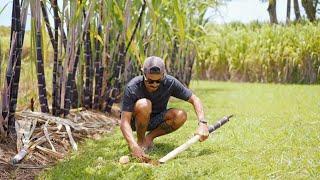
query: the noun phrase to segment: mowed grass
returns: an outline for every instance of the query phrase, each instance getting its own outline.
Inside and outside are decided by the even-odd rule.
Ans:
[[[133,161],[126,165],[122,165],[118,163],[120,157],[129,153],[126,143],[118,126],[112,135],[107,135],[99,141],[88,140],[81,145],[79,152],[73,153],[67,159],[40,175],[40,179],[150,179],[247,179],[251,178],[310,179],[320,179],[320,85],[291,85],[236,83],[223,82],[195,81],[190,85],[194,93],[200,97],[204,105],[207,119],[211,124],[225,115],[233,114],[236,116],[228,123],[219,129],[205,142],[197,143],[174,159],[159,166],[146,166]],[[188,103],[177,100],[172,100],[169,106],[183,108],[188,112],[188,120],[182,128],[172,134],[155,139],[155,150],[149,154],[154,159],[159,159],[192,136],[197,126],[195,113],[192,106]]]

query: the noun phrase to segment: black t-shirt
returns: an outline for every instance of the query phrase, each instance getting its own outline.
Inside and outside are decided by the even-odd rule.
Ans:
[[[159,86],[157,90],[151,93],[147,91],[144,83],[143,76],[138,76],[132,79],[127,85],[124,92],[124,96],[122,102],[122,111],[133,112],[135,103],[140,99],[145,98],[150,100],[152,104],[152,114],[156,114],[166,110],[167,106],[170,96],[171,96],[187,101],[191,97],[192,93],[191,91],[175,78],[169,75],[165,75],[164,79]]]

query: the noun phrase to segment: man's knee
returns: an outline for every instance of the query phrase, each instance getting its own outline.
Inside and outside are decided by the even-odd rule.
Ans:
[[[134,112],[136,115],[149,116],[151,113],[152,109],[152,105],[151,101],[145,98],[141,99],[140,99],[135,103]]]
[[[176,109],[172,110],[172,111],[168,113],[166,118],[168,121],[166,122],[174,128],[172,129],[177,129],[183,125],[187,119],[187,113],[185,111],[177,109]]]
[[[181,124],[185,124],[184,123],[187,119],[187,113],[183,110],[177,110],[176,113],[175,117],[176,115],[175,121],[176,119],[177,123],[183,125]]]
[[[184,122],[187,120],[187,113],[183,110],[178,110],[176,114],[176,119],[178,119]]]

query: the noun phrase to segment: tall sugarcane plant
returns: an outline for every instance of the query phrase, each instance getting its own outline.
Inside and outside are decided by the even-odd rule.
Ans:
[[[0,131],[1,137],[5,137],[9,133],[14,133],[14,115],[17,101],[19,84],[21,64],[21,51],[23,40],[23,36],[21,28],[21,19],[24,20],[24,16],[26,16],[26,13],[22,13],[23,16],[21,16],[21,8],[19,0],[13,0],[12,17],[12,21],[10,43],[10,49],[9,58],[4,85],[2,93],[2,100],[0,120]]]
[[[4,135],[8,129],[8,120],[13,119],[9,124],[12,128],[14,124],[13,117],[16,105],[21,59],[21,49],[24,35],[24,25],[21,21],[25,22],[25,13],[20,13],[25,10],[29,4],[31,5],[32,25],[33,52],[37,71],[39,103],[42,112],[51,113],[56,116],[67,116],[70,108],[83,107],[110,112],[114,103],[120,100],[124,85],[133,77],[140,74],[141,65],[147,56],[156,55],[165,59],[167,66],[167,70],[187,85],[190,81],[192,66],[197,55],[195,48],[199,42],[197,38],[202,35],[203,15],[206,10],[215,1],[205,1],[169,0],[160,1],[142,0],[111,0],[73,1],[63,0],[61,5],[57,0],[24,0],[21,9],[19,0],[13,0],[11,44],[10,53],[7,68],[7,74],[3,88],[1,109],[2,115],[0,121],[0,130]],[[44,59],[44,37],[40,27],[44,21],[51,45],[48,52],[53,52],[53,58]],[[52,89],[46,89],[46,78],[44,73],[46,68],[52,68]],[[47,62],[53,66],[44,67],[44,62]],[[51,92],[51,98],[47,99],[47,91]],[[50,24],[52,18],[54,25]]]
[[[95,59],[94,63],[95,73],[95,85],[94,96],[93,109],[99,109],[100,105],[99,106],[100,97],[102,86],[102,72],[101,74],[102,69],[101,48],[101,44],[98,37],[101,37],[102,33],[102,29],[101,22],[98,17],[97,20],[97,24],[98,32],[97,37],[96,35],[94,39],[95,45]]]
[[[92,57],[91,40],[90,33],[89,28],[90,30],[90,23],[89,26],[85,33],[84,38],[84,43],[85,49],[84,53],[85,57],[85,67],[86,71],[85,78],[84,99],[84,106],[87,108],[92,108],[92,102],[93,80],[93,70]]]
[[[16,48],[16,50],[12,55],[13,60],[11,65],[12,67],[11,72],[7,70],[7,82],[11,82],[8,84],[10,88],[9,99],[10,99],[9,110],[9,117],[8,122],[9,132],[14,126],[14,119],[13,121],[17,101],[19,84],[21,65],[21,55],[22,41],[21,21],[20,17],[21,9],[19,2],[19,0],[15,0],[14,3],[14,13],[16,18],[14,23],[13,21],[15,28],[12,32],[11,41],[17,41],[13,44],[10,45],[17,47]]]
[[[54,15],[54,39],[53,46],[54,56],[53,61],[52,80],[52,114],[56,116],[57,115],[60,113],[60,106],[58,106],[60,98],[60,84],[58,80],[59,79],[58,72],[59,67],[58,60],[58,53],[59,35],[58,30],[61,23],[58,12],[58,7],[57,0],[51,0],[51,5],[53,9]]]
[[[33,30],[33,34],[35,38],[36,44],[35,42],[36,58],[36,67],[38,83],[38,90],[41,112],[48,113],[49,111],[47,97],[46,84],[44,70],[44,64],[42,42],[41,21],[41,7],[40,0],[35,0],[30,2],[32,20],[33,24],[34,24],[32,30]],[[52,38],[51,37],[53,43],[53,36]],[[51,34],[52,36],[52,31]]]

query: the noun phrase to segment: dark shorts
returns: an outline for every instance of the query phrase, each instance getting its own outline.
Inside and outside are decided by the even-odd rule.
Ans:
[[[150,119],[147,129],[147,131],[151,131],[157,128],[160,124],[164,122],[164,117],[166,113],[169,109],[165,110],[161,112],[156,114],[152,114],[150,115]],[[131,126],[131,127],[133,131],[137,131],[136,130],[135,122],[137,120],[134,118],[132,118],[131,123],[130,122]]]

